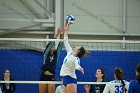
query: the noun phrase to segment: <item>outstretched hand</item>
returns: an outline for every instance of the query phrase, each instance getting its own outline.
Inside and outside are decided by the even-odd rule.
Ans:
[[[63,33],[68,34],[68,30],[70,26],[70,23],[67,23],[62,29],[62,27],[57,29],[57,31],[55,33],[54,38],[55,38],[59,37],[57,36],[61,34],[63,35],[65,34]]]
[[[57,35],[64,34],[64,29],[62,28],[58,28],[56,32],[55,33],[54,38],[57,38],[59,36]]]

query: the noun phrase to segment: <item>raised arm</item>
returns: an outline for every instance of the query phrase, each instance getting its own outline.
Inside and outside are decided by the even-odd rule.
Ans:
[[[46,48],[44,52],[44,58],[43,56],[44,60],[43,58],[44,62],[45,65],[45,61],[47,57],[50,50],[55,43],[56,42],[52,41],[46,46]]]
[[[66,24],[65,24],[64,28],[58,28],[55,34],[54,37],[57,37],[59,34],[62,34],[63,35],[64,34],[64,44],[68,53],[69,52],[72,51],[72,48],[70,46],[69,42],[68,42],[68,30],[71,24],[73,24],[75,20],[75,18],[72,15],[68,15],[65,20],[66,20]],[[63,38],[60,38],[63,39]],[[62,36],[63,37],[63,36]]]
[[[45,65],[45,61],[47,57],[50,50],[55,43],[55,41],[51,41],[46,47],[46,49],[44,51],[44,63]],[[61,33],[63,29],[62,28],[58,28],[57,31],[58,32],[54,34],[54,39],[56,39],[57,38],[60,33],[61,35]],[[60,47],[56,50],[60,50],[58,51],[60,52],[62,48],[63,43],[62,45],[62,41],[60,45],[61,47]],[[58,54],[57,55],[58,57]]]
[[[58,59],[63,46],[63,42],[60,41],[57,48],[57,59]]]
[[[67,24],[64,28],[64,44],[67,52],[71,52],[72,50],[72,49],[68,41],[68,31],[70,24]]]
[[[64,29],[60,27],[59,27],[55,33],[54,35],[54,39],[55,39],[60,35],[64,33]]]

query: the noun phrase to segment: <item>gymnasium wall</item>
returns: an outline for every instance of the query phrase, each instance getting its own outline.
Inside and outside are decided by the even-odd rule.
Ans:
[[[0,0],[0,29],[15,29],[28,26],[37,24],[37,23],[32,21],[35,19],[46,19],[46,14],[45,14],[46,12],[33,0],[19,0],[21,1],[17,0]],[[45,7],[47,11],[47,1],[42,0],[38,0],[39,3],[44,6],[44,9]],[[32,27],[28,29],[40,30],[40,26],[38,27]]]
[[[65,0],[64,13],[65,16],[70,14],[74,15],[76,19],[75,23],[70,31],[74,33],[78,33],[78,32],[86,34],[106,34],[110,35],[123,34],[122,30],[123,26],[123,1],[125,0],[79,0]],[[139,28],[140,20],[140,12],[138,12],[140,9],[140,1],[138,0],[126,0],[126,25],[127,33],[131,35],[136,35],[140,34],[140,30],[139,32],[140,26]]]
[[[135,52],[131,51],[125,52],[127,51],[121,52],[123,51],[90,51],[90,55],[81,59],[81,65],[84,69],[85,70],[85,74],[83,76],[78,70],[77,72],[78,76],[78,81],[87,82],[91,82],[96,80],[95,75],[96,70],[97,68],[101,68],[105,71],[106,75],[105,81],[109,81],[114,79],[113,74],[114,68],[117,66],[122,67],[125,73],[125,74],[124,78],[127,80],[135,79],[135,68],[137,63],[140,63],[140,52]],[[23,80],[27,81],[28,80],[32,81],[37,81],[39,80],[40,70],[41,65],[42,67],[43,57],[43,53],[41,52],[36,51],[32,50],[0,50],[0,78],[2,78],[4,69],[8,67],[11,71],[11,75],[14,79],[15,80]],[[31,84],[33,85],[27,84],[16,84],[17,87],[16,92],[17,93],[38,93],[38,85],[36,84],[37,85]],[[66,51],[62,50],[64,51],[61,51],[59,59],[57,64],[56,71],[56,80],[61,80],[59,73],[62,63],[62,61],[66,54]],[[78,85],[78,93],[84,93],[83,85]]]
[[[69,14],[70,14],[74,15],[76,19],[75,23],[70,29],[70,36],[73,38],[71,39],[75,38],[80,39],[87,38],[87,34],[91,36],[90,37],[89,40],[94,39],[101,39],[99,38],[98,37],[99,34],[100,36],[101,34],[102,39],[108,39],[108,36],[105,37],[104,35],[112,35],[114,36],[110,39],[116,39],[122,40],[122,37],[124,33],[122,32],[123,22],[122,24],[123,18],[123,2],[124,0],[77,0],[64,0],[64,14],[61,14],[65,16]],[[46,15],[44,10],[34,1],[30,0],[11,0],[5,1],[7,0],[1,0],[0,3],[0,28],[3,32],[4,29],[15,29],[35,24],[32,21],[32,19],[42,19],[42,18],[46,19]],[[140,12],[138,12],[140,9],[140,0],[126,0],[126,27],[127,31],[126,34],[139,36],[140,34],[139,28],[140,20]],[[26,34],[18,33],[11,34],[1,35],[1,37],[12,37],[35,38],[46,38],[46,34],[42,33],[35,34],[29,32],[33,32],[29,30],[27,30],[27,34],[25,31]],[[47,11],[48,5],[47,7],[48,2],[47,1],[52,1],[50,3],[50,10],[54,12],[54,0],[48,0],[46,1],[42,0],[36,0],[39,1],[46,9]],[[40,32],[45,29],[42,27],[33,27],[29,29],[34,29],[36,32],[36,30]],[[28,4],[36,11],[36,15],[35,15],[27,8]],[[112,38],[115,36],[113,35],[122,35],[119,37]],[[140,40],[140,38],[133,37],[134,39],[139,40]],[[128,39],[132,39],[129,36],[125,38]],[[37,18],[36,16],[39,16],[40,14],[41,18]],[[97,37],[97,38],[91,38],[93,37]],[[27,21],[25,20],[29,20],[29,22]],[[103,34],[104,37],[102,37]],[[24,2],[19,2],[22,1]],[[23,4],[25,3],[26,5]],[[83,36],[80,35],[82,34]]]

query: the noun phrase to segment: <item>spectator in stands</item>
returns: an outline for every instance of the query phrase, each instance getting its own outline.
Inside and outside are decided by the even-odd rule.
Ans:
[[[13,83],[2,83],[1,85],[1,89],[2,93],[15,93],[16,87],[17,86]],[[12,81],[13,80],[10,76],[10,70],[9,69],[5,69],[4,72],[4,77],[1,79],[4,81]]]
[[[123,80],[123,74],[124,76],[122,69],[117,67],[116,66],[114,73],[114,78],[116,79],[107,83],[103,92],[104,93],[127,93],[128,92],[129,82],[128,82],[125,80]]]
[[[140,64],[137,64],[136,69],[136,80],[131,80],[130,82],[129,89],[128,93],[140,93]]]
[[[86,92],[87,93],[102,93],[104,89],[105,85],[106,84],[91,84],[93,85],[88,86],[90,85],[85,85],[84,88]],[[98,69],[97,68],[96,73],[95,75],[97,79],[96,82],[104,82],[105,76],[105,74],[103,70],[102,69]]]

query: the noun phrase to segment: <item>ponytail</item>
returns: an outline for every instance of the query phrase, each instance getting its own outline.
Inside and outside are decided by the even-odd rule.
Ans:
[[[90,53],[83,48],[85,47],[82,47],[79,49],[80,51],[77,56],[77,57],[81,58],[82,56],[86,56]]]
[[[86,50],[84,54],[84,56],[88,56],[89,54],[90,53]]]
[[[115,67],[115,72],[114,73],[117,79],[122,81],[121,82],[121,83],[124,87],[124,89],[125,93],[127,92],[127,89],[125,87],[126,84],[124,83],[123,78],[123,73],[122,69],[117,67],[116,69]]]
[[[124,87],[124,89],[125,93],[127,92],[127,88],[126,90],[125,85],[126,85],[121,77],[120,81],[121,79],[121,83]]]

